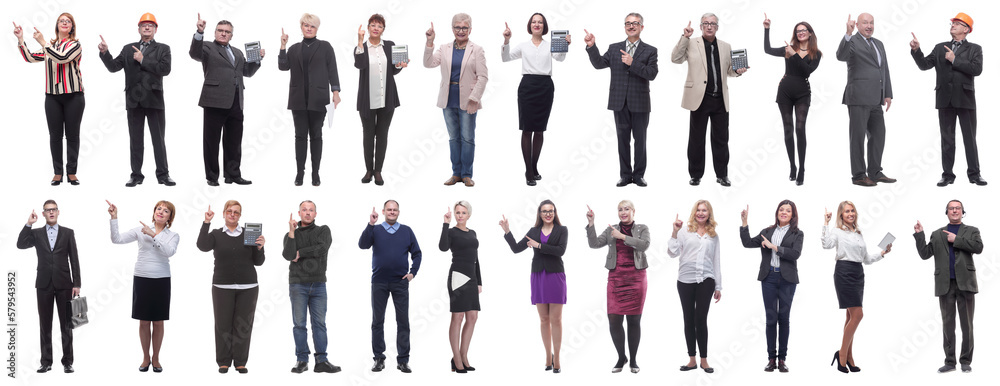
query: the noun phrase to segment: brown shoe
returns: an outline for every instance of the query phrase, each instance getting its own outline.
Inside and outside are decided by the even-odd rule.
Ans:
[[[884,175],[882,175],[873,180],[878,183],[894,183],[898,181],[894,178],[890,178]]]
[[[863,177],[861,178],[853,179],[852,182],[855,185],[868,187],[872,187],[877,185],[877,183],[869,178],[867,177]]]
[[[450,176],[449,179],[444,182],[444,185],[449,186],[455,185],[458,182],[462,180],[459,177],[455,176]]]
[[[464,177],[462,180],[464,183],[466,187],[473,187],[475,184],[471,177]]]

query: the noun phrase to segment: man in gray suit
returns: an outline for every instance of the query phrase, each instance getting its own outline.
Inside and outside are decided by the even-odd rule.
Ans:
[[[260,62],[247,63],[240,49],[231,46],[230,41],[233,35],[233,25],[224,19],[217,24],[214,43],[204,43],[205,22],[198,14],[197,31],[192,40],[189,54],[193,59],[202,63],[205,78],[198,106],[204,107],[203,146],[204,160],[207,183],[211,186],[218,186],[219,169],[218,158],[218,145],[221,138],[223,149],[223,174],[226,184],[234,183],[247,186],[251,181],[243,179],[240,171],[241,157],[241,146],[243,131],[244,77],[252,77],[261,66]],[[260,57],[264,58],[264,50],[260,49]]]
[[[953,200],[947,203],[946,212],[949,224],[931,233],[930,243],[926,243],[923,228],[919,221],[914,227],[916,246],[919,256],[923,259],[935,258],[935,294],[938,298],[942,315],[942,327],[945,356],[945,365],[938,369],[939,374],[956,370],[955,345],[955,317],[957,308],[963,339],[959,361],[963,372],[972,372],[971,365],[973,353],[973,321],[975,301],[974,297],[978,290],[978,286],[973,255],[983,252],[983,244],[979,230],[975,227],[963,224],[962,220],[965,215],[964,205],[959,200]]]
[[[872,37],[874,30],[874,20],[872,15],[863,12],[856,22],[849,17],[847,23],[847,32],[836,53],[837,59],[848,64],[848,79],[842,103],[848,106],[850,120],[849,133],[852,180],[855,185],[866,186],[875,186],[878,182],[892,183],[897,181],[882,173],[881,161],[885,142],[885,125],[881,105],[885,105],[887,112],[891,104],[892,90],[885,50],[882,42]],[[868,138],[867,153],[868,159],[867,169],[865,162],[865,147],[864,140]],[[859,32],[853,35],[856,24]]]

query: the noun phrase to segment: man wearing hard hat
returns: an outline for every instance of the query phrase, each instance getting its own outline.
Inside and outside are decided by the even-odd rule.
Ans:
[[[980,186],[987,186],[987,181],[982,178],[980,172],[976,139],[976,128],[977,122],[974,77],[979,76],[983,69],[983,56],[981,47],[966,40],[967,35],[973,31],[973,19],[965,13],[960,13],[951,20],[950,33],[953,40],[935,45],[930,54],[925,57],[914,33],[910,43],[911,54],[920,70],[936,69],[937,76],[936,89],[936,104],[940,125],[943,174],[936,186],[946,186],[955,182],[956,176],[953,172],[956,139],[955,134],[956,118],[960,121],[967,162],[967,175],[970,182]]]
[[[171,72],[171,55],[169,46],[155,41],[154,39],[158,26],[155,16],[150,13],[144,13],[138,23],[139,41],[124,46],[117,57],[113,59],[102,36],[99,47],[101,59],[109,71],[116,72],[125,69],[126,108],[130,139],[130,153],[131,175],[125,186],[133,187],[143,182],[142,168],[144,151],[144,121],[147,121],[153,146],[156,166],[156,176],[158,183],[168,186],[176,185],[169,175],[165,145],[165,121],[163,87],[163,77]]]

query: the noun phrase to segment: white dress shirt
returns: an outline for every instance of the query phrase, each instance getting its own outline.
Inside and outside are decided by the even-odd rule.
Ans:
[[[537,47],[529,40],[511,48],[509,44],[502,46],[501,54],[503,62],[507,62],[517,59],[522,59],[522,74],[545,75],[552,76],[552,58],[563,62],[567,53],[552,53],[549,42],[543,39]]]
[[[860,233],[841,229],[824,226],[822,230],[822,245],[824,249],[831,249],[836,248],[836,253],[835,260],[841,260],[862,263],[869,265],[880,260],[884,257],[880,251],[872,253],[868,253],[863,237]]]
[[[148,278],[161,278],[170,277],[169,258],[175,254],[179,241],[179,235],[167,228],[162,229],[154,238],[144,234],[140,226],[119,234],[118,219],[110,219],[110,231],[111,241],[115,244],[125,244],[137,241],[139,246],[137,259],[134,270],[134,276]]]
[[[720,246],[718,237],[712,237],[707,234],[701,236],[697,233],[683,229],[678,232],[677,238],[670,238],[668,242],[668,255],[672,258],[679,258],[679,268],[678,281],[688,284],[700,283],[709,278],[715,279],[715,290],[722,290],[722,281],[720,257]]]
[[[781,243],[788,230],[790,229],[790,225],[791,224],[779,227],[776,227],[769,241],[776,246],[780,246]],[[780,259],[777,251],[772,250],[772,254],[770,263],[771,267],[780,268]]]

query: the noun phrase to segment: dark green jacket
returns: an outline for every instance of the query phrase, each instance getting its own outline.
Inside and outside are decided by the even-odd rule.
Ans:
[[[973,254],[980,254],[983,249],[983,243],[978,228],[962,224],[957,234],[953,245],[955,256],[955,279],[959,290],[978,293],[978,287]],[[942,227],[932,232],[929,243],[925,243],[925,236],[923,232],[915,233],[916,248],[920,257],[925,260],[934,255],[935,261],[935,296],[942,296],[948,292],[950,284],[950,262],[947,236],[944,232],[947,227]]]
[[[327,255],[332,243],[332,236],[328,226],[316,226],[315,222],[304,227],[299,221],[299,227],[295,231],[295,238],[290,238],[287,233],[284,238],[282,256],[289,261],[289,284],[295,284],[321,282],[326,283]],[[296,257],[296,251],[299,256],[298,261],[292,262]]]

